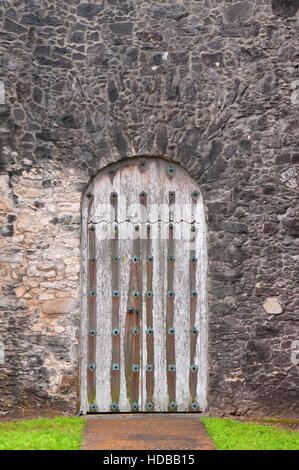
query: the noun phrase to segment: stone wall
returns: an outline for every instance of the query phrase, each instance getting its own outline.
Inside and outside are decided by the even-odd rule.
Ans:
[[[81,196],[91,178],[103,167],[120,159],[140,155],[159,155],[180,163],[200,183],[207,209],[209,230],[209,408],[211,412],[254,415],[264,413],[295,415],[298,402],[298,291],[298,212],[298,115],[299,93],[298,60],[298,0],[246,0],[132,1],[112,0],[82,2],[75,0],[1,0],[0,5],[0,297],[0,415],[7,415],[48,411],[74,413],[78,410],[80,300],[80,238]]]

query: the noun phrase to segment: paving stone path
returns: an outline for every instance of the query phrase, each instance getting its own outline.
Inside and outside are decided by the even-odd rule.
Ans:
[[[91,415],[86,417],[87,423],[84,434],[82,450],[211,450],[215,449],[214,443],[208,435],[204,426],[200,421],[199,415],[188,414],[177,415],[167,414],[158,414],[134,415],[123,414],[119,415]]]

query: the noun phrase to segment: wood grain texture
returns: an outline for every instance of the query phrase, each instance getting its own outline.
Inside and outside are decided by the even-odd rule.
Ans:
[[[146,296],[145,299],[146,323],[145,327],[147,332],[145,336],[146,344],[146,363],[144,367],[145,369],[151,367],[151,370],[147,370],[145,379],[146,381],[146,403],[153,403],[153,408],[148,411],[154,411],[153,397],[154,395],[154,341],[153,318],[153,296]],[[146,292],[153,292],[153,266],[156,261],[154,258],[152,250],[151,231],[151,226],[147,225],[147,236],[145,254],[144,254],[146,274]]]
[[[208,323],[207,300],[207,241],[207,230],[206,219],[203,204],[201,206],[201,220],[199,226],[199,239],[200,261],[198,268],[199,272],[198,277],[199,281],[198,289],[200,293],[200,306],[197,310],[196,313],[199,317],[200,332],[199,339],[197,346],[197,360],[199,364],[199,370],[197,386],[197,400],[202,411],[205,411],[207,407],[207,397],[208,375]]]
[[[87,379],[88,401],[89,405],[91,405],[95,402],[96,394],[96,370],[91,370],[91,366],[96,366],[96,334],[91,334],[92,330],[96,331],[97,324],[96,301],[97,288],[96,273],[96,263],[97,265],[96,257],[95,242],[96,244],[95,227],[93,224],[89,224],[88,229],[88,284],[89,288],[88,297],[88,358]],[[89,203],[89,207],[92,207],[92,198]]]
[[[149,411],[146,405],[150,402],[155,406],[150,411],[170,411],[169,403],[173,401],[176,405],[175,411],[194,411],[190,405],[196,401],[199,405],[198,411],[206,409],[207,377],[207,328],[206,283],[207,256],[206,247],[206,222],[202,198],[198,186],[183,169],[162,159],[138,158],[116,164],[102,171],[94,180],[89,189],[93,194],[92,203],[83,200],[82,211],[82,296],[81,361],[81,408],[83,412],[88,412],[87,386],[90,390],[95,385],[91,381],[88,386],[87,362],[95,361],[97,368],[91,377],[96,377],[96,395],[92,397],[100,412],[122,411]],[[92,245],[87,227],[92,221],[95,227],[95,256],[97,260],[92,268],[87,259],[94,253],[88,251]],[[95,323],[98,334],[88,343],[88,331]],[[97,296],[90,301],[88,294],[89,285],[95,285]],[[182,214],[176,202],[189,205],[189,213]],[[171,165],[175,169],[174,174],[169,176],[168,170]],[[175,365],[176,371],[170,372],[167,365]],[[190,256],[196,256],[198,262],[190,263]],[[192,363],[199,367],[193,373],[190,369]],[[198,329],[198,335],[190,334],[193,327]],[[112,371],[113,364],[119,364],[119,370]],[[167,295],[168,291],[174,291],[174,298]],[[138,404],[138,409],[132,410],[132,403]],[[196,291],[197,295],[191,298],[190,291]],[[117,409],[110,409],[113,402],[117,404]],[[152,365],[152,370],[146,371],[146,365]],[[146,328],[152,328],[152,332],[147,335]],[[113,296],[112,291],[119,291],[119,295]],[[136,297],[132,296],[133,290],[139,293]],[[174,328],[173,334],[169,334],[169,328]],[[111,334],[116,328],[120,334]],[[132,366],[138,366],[138,370],[133,371]],[[126,205],[121,199],[126,196]],[[170,220],[174,228],[169,229]],[[116,220],[118,229],[114,229]]]
[[[111,293],[115,293],[118,292],[118,296],[112,296],[112,326],[111,324],[112,331],[111,333],[112,345],[111,380],[111,399],[113,407],[119,404],[120,388],[120,370],[113,370],[113,364],[120,364],[120,341],[119,318],[120,296],[120,250],[118,236],[118,230],[116,230],[114,239],[110,240],[110,251],[111,255],[110,260],[110,267],[112,275]],[[113,199],[113,205],[117,214],[117,201]],[[114,411],[118,410],[116,407]]]
[[[190,364],[189,375],[190,391],[191,397],[190,395],[189,411],[197,411],[192,408],[192,404],[197,404],[197,396],[196,389],[197,391],[198,370],[191,370],[192,364],[199,368],[198,358],[196,355],[196,348],[200,327],[198,316],[196,313],[199,308],[200,296],[201,293],[197,283],[198,271],[198,266],[201,260],[200,232],[200,226],[195,224],[195,231],[190,240],[189,251],[189,274],[190,294],[193,290],[198,295],[189,297],[190,309]],[[186,231],[191,229],[186,227]]]
[[[189,256],[188,244],[181,241],[176,241],[175,257],[174,284],[175,297],[174,306],[175,349],[176,355],[176,391],[177,411],[188,411],[190,399],[189,379],[190,363],[190,292],[189,269]]]
[[[153,301],[153,318],[154,340],[154,381],[155,385],[154,394],[155,411],[168,411],[167,373],[166,350],[166,312],[167,272],[166,264],[167,252],[167,248],[165,240],[161,240],[161,235],[164,223],[150,224],[156,236],[152,241],[153,255],[155,261],[153,265],[153,290],[154,294]]]
[[[89,200],[84,193],[82,201],[82,210],[81,233],[81,258],[80,262],[81,266],[81,314],[80,337],[80,410],[85,414],[88,410],[87,385],[87,368],[88,346],[88,222],[88,208]]]
[[[173,234],[174,227],[172,223],[163,224],[168,232],[167,243],[167,259],[165,260],[167,268],[167,289],[164,295],[166,295],[166,349],[167,371],[168,395],[169,399],[169,403],[176,403],[176,370],[171,370],[169,369],[176,366],[175,336],[175,334],[169,334],[170,329],[174,327],[174,309],[175,297],[177,293],[174,289],[174,267],[176,264],[176,257],[175,244]],[[171,410],[176,412],[176,409]]]
[[[120,267],[121,271],[120,276],[121,281],[120,294],[121,295],[120,300],[120,395],[119,406],[121,411],[127,412],[131,411],[130,401],[128,394],[127,386],[126,357],[127,359],[126,350],[126,341],[129,336],[129,332],[132,327],[132,324],[134,312],[128,312],[129,307],[132,307],[131,295],[132,287],[130,280],[131,259],[133,255],[133,245],[131,240],[122,240],[120,244]],[[130,376],[130,371],[127,372]]]
[[[134,309],[135,315],[133,315],[133,328],[130,333],[132,337],[132,358],[131,381],[131,405],[134,403],[141,406],[140,393],[139,387],[140,383],[140,355],[141,351],[140,348],[141,344],[140,339],[140,318],[142,314],[142,298],[143,294],[142,290],[141,271],[141,265],[140,260],[141,254],[139,237],[133,241],[133,257],[131,261],[133,292],[138,292],[138,296],[134,297],[131,293],[133,307]],[[132,261],[134,257],[138,258],[137,262]],[[138,371],[133,371],[134,367],[138,367]]]
[[[119,162],[109,169],[114,169],[115,173],[112,176],[107,168],[94,179],[94,194],[95,204],[90,220],[96,223],[101,221],[112,222],[116,220],[120,223],[128,220],[134,223],[156,222],[160,220],[167,222],[171,220],[178,222],[183,220],[189,223],[200,220],[200,209],[198,205],[191,203],[197,201],[192,195],[196,190],[200,196],[200,189],[196,182],[192,180],[186,171],[179,166],[160,159],[151,159],[139,158]],[[115,192],[119,195],[117,216],[111,204],[110,195]],[[147,196],[147,211],[144,211],[140,205],[140,195],[144,191]],[[175,207],[169,207],[169,192],[176,192]],[[170,178],[168,171],[170,166],[175,168],[175,173]],[[146,168],[141,167],[142,162],[146,162]]]
[[[97,329],[98,333],[97,338],[97,383],[96,387],[97,391],[96,402],[100,412],[111,412],[112,397],[111,399],[111,375],[112,353],[112,288],[112,275],[110,267],[111,259],[110,240],[100,240],[97,235],[96,254],[98,260],[97,265]],[[101,225],[106,223],[96,224],[96,234],[101,233]]]

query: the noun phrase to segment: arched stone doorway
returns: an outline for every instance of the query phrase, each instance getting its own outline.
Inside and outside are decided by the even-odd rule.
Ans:
[[[81,408],[82,412],[191,411],[205,411],[207,398],[207,328],[206,283],[207,258],[206,251],[206,221],[200,188],[184,169],[161,158],[140,157],[122,161],[106,167],[92,181],[83,197],[82,216],[82,310],[81,333]]]

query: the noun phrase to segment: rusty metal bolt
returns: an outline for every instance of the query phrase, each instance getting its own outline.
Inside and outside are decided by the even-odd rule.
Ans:
[[[154,405],[152,402],[147,402],[145,406],[145,408],[149,411],[151,411],[153,409]]]
[[[154,293],[153,295],[153,291],[146,291],[145,295],[147,296],[145,297],[153,297]]]
[[[132,295],[135,299],[136,298],[140,296],[140,293],[137,291],[135,289],[132,293]]]

